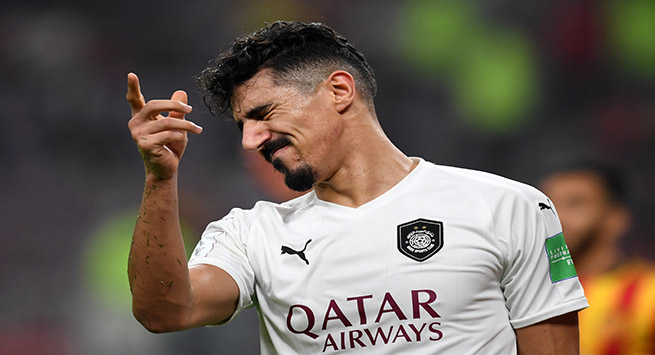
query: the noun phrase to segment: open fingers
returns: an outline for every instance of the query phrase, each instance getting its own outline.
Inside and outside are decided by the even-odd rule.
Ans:
[[[155,152],[161,147],[166,145],[181,144],[186,144],[187,136],[183,132],[179,131],[162,131],[146,136],[142,137],[138,143],[137,141],[139,147],[142,152]],[[175,152],[176,155],[181,155],[181,152]],[[168,149],[170,150],[170,146]]]
[[[142,134],[151,134],[163,131],[175,130],[176,131],[183,131],[191,133],[198,134],[202,132],[202,127],[201,127],[190,121],[183,120],[166,117],[155,121],[150,122],[142,127]]]
[[[151,100],[140,109],[133,117],[134,120],[142,121],[162,119],[163,117],[159,115],[163,112],[169,112],[169,115],[173,113],[177,112],[179,116],[183,117],[185,113],[189,113],[192,111],[192,107],[180,101],[174,100]]]
[[[138,121],[134,119],[130,120],[128,126],[131,132],[133,140],[139,145],[140,145],[145,137],[165,132],[183,134],[185,137],[187,132],[195,134],[199,134],[202,132],[202,128],[190,121],[183,120],[165,117],[161,119],[153,121]]]
[[[126,98],[130,105],[132,110],[132,115],[133,115],[141,111],[141,110],[145,105],[145,99],[141,91],[139,81],[137,75],[133,73],[129,73],[127,77],[127,91]]]

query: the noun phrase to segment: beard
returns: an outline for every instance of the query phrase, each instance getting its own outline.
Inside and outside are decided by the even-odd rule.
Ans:
[[[311,189],[316,182],[316,175],[314,169],[309,164],[303,163],[297,168],[292,171],[278,158],[272,160],[272,154],[277,150],[291,144],[290,140],[284,136],[265,143],[261,150],[261,154],[268,162],[272,164],[274,168],[285,176],[285,184],[294,191],[303,192]]]
[[[284,175],[285,179],[285,184],[291,189],[295,191],[302,192],[309,190],[313,187],[316,182],[314,170],[309,164],[303,163],[298,167],[292,171],[285,166],[279,158],[273,160],[273,167]]]

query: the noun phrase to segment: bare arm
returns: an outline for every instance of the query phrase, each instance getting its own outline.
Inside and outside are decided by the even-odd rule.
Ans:
[[[577,312],[572,312],[546,320],[542,322],[523,328],[516,330],[519,354],[542,355],[556,354],[561,355],[570,355],[579,354],[579,341],[578,318]]]
[[[136,318],[149,330],[155,332],[175,331],[202,325],[221,322],[229,317],[235,309],[238,296],[238,289],[233,279],[221,269],[210,266],[202,266],[189,270],[179,222],[178,207],[177,175],[180,160],[186,147],[188,132],[198,134],[202,131],[200,127],[185,119],[185,114],[191,112],[191,107],[187,105],[187,94],[182,91],[176,91],[169,100],[153,100],[147,103],[141,93],[137,76],[131,73],[128,76],[128,91],[126,97],[132,109],[132,117],[128,126],[143,158],[146,172],[144,192],[133,236],[128,263],[128,275],[133,298],[133,311]],[[169,116],[163,116],[161,112],[169,112]]]

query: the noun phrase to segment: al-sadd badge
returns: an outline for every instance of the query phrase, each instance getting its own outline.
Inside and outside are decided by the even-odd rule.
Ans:
[[[425,261],[439,251],[443,246],[443,223],[439,221],[435,221],[424,219],[419,219],[403,224],[397,226],[397,244],[399,252],[412,259],[421,262]]]

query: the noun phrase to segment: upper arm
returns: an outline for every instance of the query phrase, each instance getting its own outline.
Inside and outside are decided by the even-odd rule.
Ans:
[[[540,210],[537,203],[548,200],[543,194],[531,188],[526,188],[525,194],[516,196],[511,202],[499,207],[505,209],[505,213],[511,216],[503,221],[499,218],[495,219],[503,227],[496,231],[497,235],[504,236],[502,248],[505,266],[501,280],[501,287],[509,313],[510,321],[513,327],[517,329],[537,324],[551,316],[579,310],[588,306],[582,286],[576,276],[576,272],[563,238],[557,214],[548,209]]]
[[[209,265],[197,265],[189,270],[190,274],[190,280],[193,291],[194,298],[192,310],[189,321],[189,327],[220,324],[228,320],[236,310],[237,304],[239,297],[239,289],[234,279],[224,270],[215,266]]]
[[[191,286],[194,297],[192,311],[187,319],[191,326],[211,325],[224,323],[241,310],[249,306],[253,303],[252,295],[254,294],[255,274],[248,256],[246,240],[250,230],[249,223],[246,213],[239,209],[233,209],[228,215],[220,220],[209,224],[195,248],[188,262]]]
[[[562,355],[579,354],[579,340],[578,319],[577,310],[563,315],[548,319],[544,321],[522,328],[516,329],[518,352],[520,354],[558,354]]]

